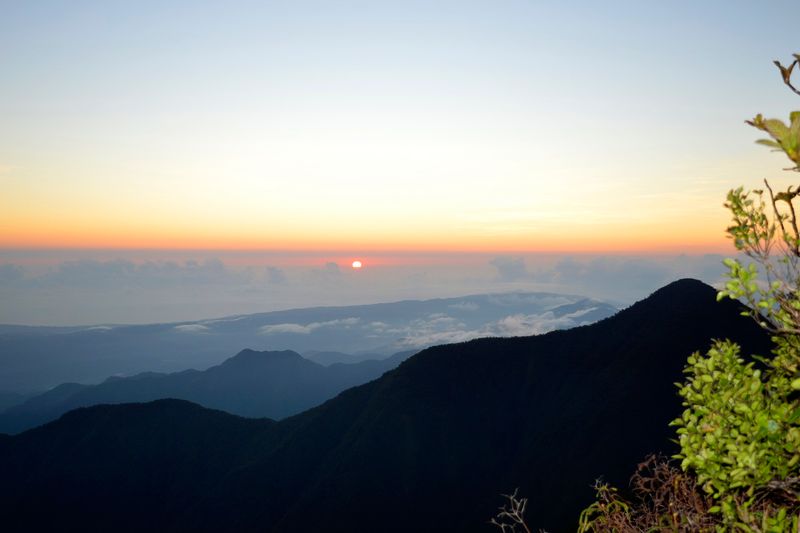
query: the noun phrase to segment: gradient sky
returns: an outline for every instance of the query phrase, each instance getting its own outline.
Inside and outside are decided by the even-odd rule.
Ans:
[[[546,2],[526,1],[194,2],[3,2],[0,11],[0,323],[50,324],[182,320],[311,305],[347,304],[510,290],[544,290],[582,294],[627,303],[682,275],[718,282],[721,257],[733,251],[723,232],[729,219],[722,205],[726,192],[735,186],[758,187],[764,177],[783,188],[792,182],[781,157],[753,143],[761,135],[743,122],[757,113],[784,118],[799,102],[781,83],[772,59],[787,61],[798,48],[795,1]],[[358,257],[366,267],[356,274],[347,265]]]
[[[726,191],[736,185],[756,186],[764,176],[783,181],[780,158],[753,144],[758,135],[742,122],[757,112],[783,116],[796,102],[782,86],[771,61],[797,52],[796,2],[539,2],[535,1],[447,2],[7,2],[0,18],[0,248],[157,248],[496,251],[643,251],[700,252],[728,250],[723,232],[728,218],[720,206]]]

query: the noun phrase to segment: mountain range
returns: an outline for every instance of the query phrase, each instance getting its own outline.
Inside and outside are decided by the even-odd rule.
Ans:
[[[183,399],[208,407],[247,417],[281,419],[318,405],[346,389],[372,380],[398,365],[415,352],[402,352],[381,360],[368,360],[349,364],[337,363],[325,366],[302,357],[294,351],[262,352],[246,349],[220,364],[203,371],[191,370],[167,374],[145,373],[126,378],[112,377],[97,385],[63,384],[45,393],[33,397],[0,413],[0,433],[17,433],[55,419],[72,409],[100,404],[143,402],[167,398]]]
[[[128,326],[98,325],[83,327],[44,327],[0,326],[0,393],[39,393],[65,383],[99,383],[111,375],[130,376],[144,372],[177,372],[191,368],[201,370],[221,363],[232,354],[246,347],[256,350],[280,351],[290,349],[326,364],[387,357],[398,352],[421,349],[436,344],[462,341],[484,336],[529,335],[593,322],[611,315],[617,310],[609,304],[576,296],[541,293],[507,293],[353,306],[310,308],[245,315],[190,322]]]
[[[713,288],[693,280],[680,280],[607,319],[589,325],[527,337],[486,338],[425,349],[374,381],[346,390],[324,404],[281,421],[243,418],[180,400],[162,400],[142,404],[102,405],[74,410],[54,421],[16,436],[0,437],[0,519],[8,531],[42,529],[94,531],[388,531],[493,531],[488,522],[503,502],[500,494],[518,489],[528,500],[528,523],[551,532],[574,531],[579,511],[592,500],[591,484],[599,475],[620,486],[646,453],[671,450],[669,421],[682,411],[674,383],[680,381],[687,355],[707,348],[713,338],[730,338],[743,344],[745,352],[768,353],[770,339],[730,301],[716,302]]]

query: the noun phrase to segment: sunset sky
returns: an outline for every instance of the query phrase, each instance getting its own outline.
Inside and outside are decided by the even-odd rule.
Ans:
[[[791,182],[780,157],[753,143],[760,135],[742,122],[759,112],[784,118],[799,102],[781,84],[772,59],[788,60],[798,48],[795,1],[558,2],[461,0],[385,2],[12,2],[2,6],[0,30],[0,264],[29,265],[43,249],[66,258],[73,250],[96,250],[93,260],[117,257],[126,250],[195,250],[285,252],[294,257],[313,257],[316,266],[368,256],[399,259],[410,254],[582,254],[723,254],[731,252],[723,233],[729,219],[721,205],[727,190],[740,184],[755,188],[765,176],[780,186]]]

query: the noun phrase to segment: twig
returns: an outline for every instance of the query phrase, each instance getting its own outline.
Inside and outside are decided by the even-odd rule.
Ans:
[[[775,60],[773,63],[777,66],[781,73],[784,83],[796,94],[800,95],[800,90],[794,87],[791,81],[792,72],[795,66],[800,64],[800,54],[794,54],[795,59],[788,67],[784,67],[779,61]]]

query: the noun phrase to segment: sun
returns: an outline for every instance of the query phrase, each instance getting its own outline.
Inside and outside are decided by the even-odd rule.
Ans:
[[[352,262],[352,268],[355,269],[361,269],[362,267],[363,266],[361,261],[360,260],[356,260]]]

